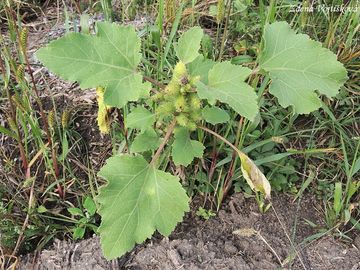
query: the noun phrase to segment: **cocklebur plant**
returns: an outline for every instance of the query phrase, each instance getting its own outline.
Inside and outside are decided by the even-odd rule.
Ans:
[[[332,99],[347,79],[345,67],[336,60],[336,56],[306,35],[295,33],[286,22],[276,22],[265,27],[261,51],[257,61],[257,66],[253,71],[248,68],[232,64],[228,61],[218,62],[205,58],[199,53],[203,32],[199,27],[191,28],[181,35],[174,49],[179,61],[174,67],[171,81],[165,86],[153,79],[143,76],[139,67],[141,60],[141,41],[133,27],[100,22],[96,26],[96,35],[77,33],[70,33],[39,50],[36,55],[44,65],[64,79],[78,82],[82,88],[96,87],[98,93],[100,129],[106,133],[109,129],[109,119],[107,115],[109,108],[114,107],[121,109],[130,101],[137,102],[137,106],[125,117],[126,128],[137,130],[138,134],[132,142],[129,153],[110,157],[98,175],[106,180],[107,184],[101,187],[97,199],[102,220],[99,229],[103,251],[106,258],[112,259],[122,255],[151,236],[156,230],[167,237],[189,209],[189,200],[177,177],[158,169],[158,161],[163,149],[171,147],[171,156],[174,164],[186,166],[192,163],[195,158],[202,158],[205,147],[202,143],[191,138],[191,132],[198,129],[208,132],[227,144],[239,155],[243,174],[251,188],[269,198],[271,188],[269,182],[251,159],[220,135],[203,125],[203,123],[217,124],[229,121],[228,113],[216,105],[220,103],[228,104],[235,112],[251,121],[259,114],[258,96],[255,90],[245,81],[252,73],[268,74],[272,80],[269,90],[284,108],[292,105],[294,112],[301,114],[308,113],[317,109],[321,106],[320,94]],[[158,92],[150,95],[151,83],[161,86]],[[144,152],[155,151],[150,160],[145,159]]]

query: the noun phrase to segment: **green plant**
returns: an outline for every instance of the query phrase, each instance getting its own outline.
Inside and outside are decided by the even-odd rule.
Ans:
[[[83,202],[82,206],[83,206],[84,210],[81,209],[76,207],[71,207],[67,209],[68,211],[72,216],[79,217],[77,221],[75,226],[72,231],[73,237],[75,239],[82,239],[84,236],[87,228],[95,232],[97,231],[97,226],[93,224],[95,221],[96,205],[92,198],[90,197],[86,197]]]
[[[201,217],[206,220],[211,219],[209,218],[213,217],[217,215],[210,209],[208,210],[202,207],[199,207],[199,208],[196,213],[199,217]]]
[[[324,209],[326,209],[325,213],[327,226],[330,228],[342,223],[347,224],[350,220],[355,227],[358,222],[351,217],[353,211],[357,208],[358,204],[351,201],[352,197],[357,193],[360,187],[360,182],[356,180],[354,176],[359,172],[360,168],[360,160],[359,155],[360,141],[357,137],[357,144],[352,162],[349,165],[349,157],[347,153],[343,138],[341,137],[342,148],[343,152],[344,160],[344,168],[346,175],[346,183],[344,188],[342,182],[336,182],[334,186],[333,199],[331,203]]]
[[[127,154],[116,155],[108,159],[106,164],[98,174],[108,182],[100,190],[97,200],[100,205],[98,211],[102,219],[99,229],[104,256],[110,259],[117,257],[129,250],[137,243],[141,243],[156,231],[168,236],[189,209],[189,200],[177,177],[165,172],[169,161],[166,157],[170,155],[176,166],[186,166],[198,158],[202,157],[205,150],[200,135],[202,131],[213,135],[229,146],[235,155],[240,157],[242,173],[247,182],[254,191],[259,192],[259,204],[263,198],[270,198],[270,186],[265,176],[251,159],[225,138],[214,131],[204,126],[204,122],[215,124],[228,121],[228,114],[217,104],[226,103],[238,114],[249,121],[254,121],[259,111],[258,96],[252,87],[253,79],[266,74],[272,80],[269,90],[277,98],[283,107],[291,106],[294,112],[301,114],[308,113],[321,107],[320,94],[329,98],[334,97],[347,78],[345,69],[333,53],[305,35],[295,33],[286,22],[279,22],[266,25],[264,32],[261,52],[257,60],[258,66],[254,70],[233,64],[229,61],[217,62],[204,58],[199,52],[203,31],[198,27],[191,28],[180,37],[175,47],[175,52],[179,61],[174,67],[172,77],[166,85],[142,74],[139,69],[141,41],[133,27],[98,22],[96,36],[79,33],[70,33],[36,52],[38,59],[51,70],[65,79],[78,82],[82,88],[95,87],[103,87],[103,105],[121,109],[124,119],[124,128],[136,134]],[[151,85],[155,86],[154,95],[150,94]],[[130,102],[137,102],[137,106],[132,106]],[[223,197],[219,192],[219,201]]]

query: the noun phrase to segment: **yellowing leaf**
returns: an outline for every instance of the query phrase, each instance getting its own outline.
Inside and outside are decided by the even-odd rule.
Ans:
[[[269,182],[262,172],[260,170],[250,158],[246,155],[242,153],[239,153],[239,154],[241,161],[241,170],[242,172],[244,177],[251,188],[252,190],[262,192],[265,196],[265,198],[270,199],[271,195],[271,187]]]
[[[99,86],[96,90],[97,95],[98,109],[97,121],[99,129],[102,134],[108,134],[110,130],[110,125],[111,125],[108,114],[108,109],[112,108],[104,103],[104,92],[105,92],[104,88],[100,87]]]

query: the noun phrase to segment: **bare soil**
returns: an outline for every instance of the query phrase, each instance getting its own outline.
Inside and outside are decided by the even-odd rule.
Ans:
[[[308,269],[325,270],[336,269],[353,270],[360,269],[360,252],[356,244],[358,238],[352,243],[346,243],[332,237],[330,233],[326,233],[321,237],[312,241],[308,238],[318,232],[318,228],[311,227],[306,220],[319,225],[322,219],[315,200],[309,198],[293,203],[290,197],[282,195],[273,199],[274,209],[270,209],[264,214],[259,213],[257,205],[253,199],[246,199],[240,194],[236,194],[224,204],[217,216],[206,221],[197,216],[194,212],[190,213],[169,238],[163,238],[158,235],[149,240],[145,244],[139,245],[131,252],[119,259],[109,262],[103,258],[98,237],[74,243],[66,241],[56,241],[51,249],[42,251],[36,259],[32,254],[22,259],[18,269],[54,270],[59,269],[163,269],[245,269]]]

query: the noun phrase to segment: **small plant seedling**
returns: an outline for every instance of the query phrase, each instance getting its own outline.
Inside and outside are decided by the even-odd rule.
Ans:
[[[210,209],[208,210],[202,207],[199,207],[198,211],[195,213],[200,217],[201,217],[206,220],[211,219],[209,218],[213,217],[217,215]]]
[[[73,229],[73,238],[77,240],[78,239],[83,239],[84,236],[87,228],[91,229],[94,232],[98,231],[97,230],[97,226],[93,224],[95,221],[96,205],[92,198],[90,197],[86,197],[83,203],[84,211],[79,208],[75,207],[71,207],[67,209],[69,213],[75,217],[79,218],[76,223],[76,225]]]
[[[134,131],[137,135],[131,143],[130,153],[110,157],[100,171],[98,175],[106,180],[107,184],[102,187],[97,198],[99,205],[98,211],[102,219],[99,231],[104,254],[107,259],[112,259],[120,256],[151,236],[155,230],[166,236],[170,234],[189,208],[189,199],[180,183],[179,178],[159,169],[159,158],[165,148],[169,148],[174,165],[188,166],[196,158],[202,158],[205,146],[191,136],[193,131],[200,129],[213,135],[231,147],[241,159],[241,170],[247,182],[253,190],[262,194],[269,200],[271,188],[268,180],[249,157],[220,135],[203,125],[204,121],[213,124],[229,121],[229,115],[216,105],[220,103],[228,104],[235,112],[251,121],[259,114],[258,96],[255,90],[245,80],[255,73],[270,75],[271,82],[269,90],[284,108],[292,105],[294,112],[301,114],[308,113],[321,107],[320,95],[333,98],[347,79],[346,70],[333,53],[305,35],[295,33],[285,21],[266,25],[263,37],[263,45],[254,70],[233,64],[229,61],[217,62],[207,59],[199,52],[204,31],[199,27],[190,28],[178,40],[175,50],[178,61],[174,67],[170,82],[166,85],[143,75],[139,67],[141,62],[141,41],[133,27],[100,22],[96,25],[96,35],[77,33],[71,33],[51,43],[37,52],[37,57],[44,65],[64,79],[78,82],[82,88],[98,88],[99,114],[98,118],[101,130],[106,133],[109,129],[109,107],[121,109],[126,105],[130,112],[124,119],[126,128]],[[150,93],[153,84],[158,89],[154,95]],[[138,102],[134,108],[126,104],[130,102]],[[149,158],[143,153],[156,152]]]

